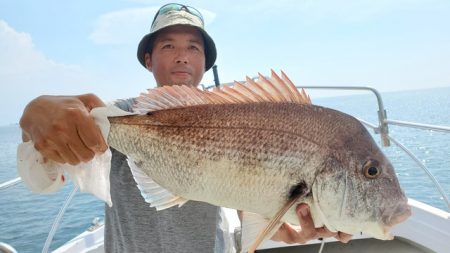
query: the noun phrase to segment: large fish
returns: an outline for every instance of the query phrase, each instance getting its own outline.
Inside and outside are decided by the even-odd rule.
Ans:
[[[237,83],[233,86],[210,92],[184,86],[169,86],[153,89],[139,97],[135,109],[140,115],[110,118],[111,126],[108,143],[134,161],[131,165],[133,174],[145,200],[158,209],[162,209],[181,204],[189,200],[203,201],[216,205],[240,210],[255,214],[244,217],[244,228],[246,217],[261,217],[260,222],[247,231],[262,230],[259,236],[250,232],[250,240],[258,238],[252,246],[244,242],[244,249],[252,252],[263,239],[271,236],[283,222],[298,224],[298,218],[295,212],[295,205],[303,202],[309,204],[316,227],[325,226],[332,231],[340,231],[350,234],[361,232],[379,239],[390,239],[389,229],[410,216],[410,210],[393,168],[364,126],[356,118],[335,110],[313,105],[304,92],[299,92],[283,72],[281,79],[272,70],[272,76],[269,80],[260,75],[258,82],[248,78],[245,84]]]

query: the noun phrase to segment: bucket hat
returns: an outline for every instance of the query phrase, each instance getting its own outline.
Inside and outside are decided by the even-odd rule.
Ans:
[[[175,3],[171,3],[163,6],[159,9],[154,18],[149,33],[142,38],[138,46],[137,57],[140,63],[145,67],[145,54],[151,51],[158,31],[159,31],[170,26],[179,25],[184,25],[196,27],[201,33],[204,41],[205,53],[205,71],[209,70],[213,65],[216,59],[217,55],[215,43],[205,30],[203,18],[199,11],[192,7]]]

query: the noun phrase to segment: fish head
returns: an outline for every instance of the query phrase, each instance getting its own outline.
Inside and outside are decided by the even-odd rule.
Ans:
[[[312,206],[312,211],[315,221],[325,225],[328,229],[353,234],[361,232],[375,238],[384,240],[391,239],[390,230],[393,226],[407,219],[411,214],[410,207],[407,202],[407,198],[402,190],[392,165],[377,145],[365,127],[355,119],[350,119],[351,126],[346,125],[341,135],[336,136],[335,143],[331,144],[322,168],[318,173],[312,188],[313,201]]]

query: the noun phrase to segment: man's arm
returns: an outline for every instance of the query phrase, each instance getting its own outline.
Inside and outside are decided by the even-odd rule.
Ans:
[[[31,101],[26,107],[20,121],[23,141],[27,141],[32,140],[36,149],[47,159],[53,160],[62,163],[68,163],[73,165],[90,160],[94,157],[95,153],[103,152],[108,148],[102,136],[101,131],[89,115],[92,108],[104,106],[104,103],[96,96],[92,94],[86,94],[77,96],[41,96]]]

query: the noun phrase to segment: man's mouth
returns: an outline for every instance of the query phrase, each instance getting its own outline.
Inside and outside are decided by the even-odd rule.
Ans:
[[[178,77],[186,77],[190,76],[190,73],[185,71],[176,71],[172,72],[172,74]]]

